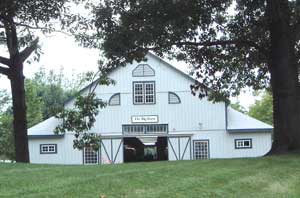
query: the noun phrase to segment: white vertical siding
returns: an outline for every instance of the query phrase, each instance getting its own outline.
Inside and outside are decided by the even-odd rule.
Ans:
[[[134,62],[134,63],[125,67],[118,68],[111,73],[110,77],[116,81],[116,85],[106,86],[99,86],[96,90],[97,95],[107,102],[111,96],[116,93],[121,93],[121,106],[108,106],[100,111],[99,115],[97,117],[97,122],[92,131],[102,133],[122,133],[122,124],[131,124],[131,115],[158,115],[159,119],[159,123],[168,124],[170,132],[199,131],[199,122],[202,126],[202,129],[217,130],[225,130],[225,105],[223,102],[219,103],[214,103],[210,102],[205,99],[200,100],[197,96],[192,96],[190,89],[190,85],[194,83],[191,79],[168,66],[157,60],[152,58],[147,62],[155,71],[155,76],[143,77],[132,77],[132,70],[139,64]],[[155,81],[156,93],[156,103],[152,105],[133,105],[133,81]],[[181,103],[179,104],[168,104],[168,91],[174,92],[180,97]]]
[[[82,160],[83,155],[82,151],[73,148],[73,134],[66,133],[63,138],[51,139],[30,139],[29,142],[29,147],[30,161],[31,163],[60,164],[82,164],[83,162],[83,158]],[[57,144],[57,153],[55,154],[40,154],[40,144]]]
[[[257,157],[262,156],[268,153],[271,148],[271,133],[248,133],[230,134],[224,131],[208,131],[204,132],[200,131],[193,136],[193,140],[209,139],[210,158],[232,158],[253,157]],[[235,149],[235,139],[252,139],[252,149]]]

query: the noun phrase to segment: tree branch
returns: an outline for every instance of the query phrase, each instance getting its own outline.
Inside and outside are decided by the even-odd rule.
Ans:
[[[22,27],[29,29],[36,30],[46,31],[49,32],[55,32],[64,34],[68,36],[72,36],[72,34],[70,34],[64,31],[55,29],[56,28],[41,27],[37,25],[35,26],[21,23],[15,22],[14,23],[15,25],[19,27],[19,26]]]
[[[260,51],[262,53],[266,55],[267,57],[268,53],[267,50],[261,47],[254,42],[245,40],[217,40],[215,41],[196,42],[190,42],[188,41],[175,43],[175,45],[180,46],[184,45],[201,46],[205,47],[214,46],[221,45],[219,46],[232,45],[241,45],[253,47]]]
[[[0,65],[0,73],[5,75],[8,76],[9,76],[10,71],[9,68],[1,67]]]
[[[21,62],[23,62],[31,55],[33,51],[37,49],[39,38],[36,38],[35,40],[31,42],[32,43],[21,52],[20,53],[20,58]]]
[[[18,48],[18,43],[16,27],[11,16],[8,16],[8,19],[5,21],[4,22],[6,38],[7,42],[7,46],[10,56],[10,57],[14,57],[19,53]]]
[[[10,67],[11,65],[10,60],[7,58],[0,56],[0,63],[6,65]]]

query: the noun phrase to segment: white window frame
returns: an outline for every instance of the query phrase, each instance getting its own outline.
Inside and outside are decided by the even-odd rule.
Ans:
[[[193,143],[193,155],[194,159],[200,159],[198,160],[205,159],[209,159],[210,157],[209,140],[194,140]],[[206,150],[197,150],[198,148],[200,149],[201,147],[206,146]],[[196,144],[204,144],[199,147],[196,146]]]
[[[235,139],[235,149],[251,149],[252,147],[252,139],[248,138],[249,139]],[[245,142],[249,142],[246,146]]]
[[[40,154],[57,154],[57,144],[40,144]]]
[[[83,150],[83,163],[87,165],[89,165],[98,164],[99,162],[99,153],[98,151],[94,151],[93,149],[89,147],[85,147]],[[87,150],[88,148],[90,152],[91,151],[90,153],[86,153],[88,152]],[[96,160],[95,159],[94,160],[95,156],[92,155],[94,155],[96,154]]]
[[[155,104],[156,97],[155,86],[155,81],[143,81],[139,82],[133,82],[133,104],[138,104],[136,105],[145,104]],[[141,93],[137,93],[136,86],[139,85],[141,86]],[[152,85],[152,89],[148,90],[147,91],[147,87],[148,85]],[[148,100],[150,96],[151,98],[152,96],[152,100],[150,101]],[[137,100],[137,98],[141,98],[141,101]]]

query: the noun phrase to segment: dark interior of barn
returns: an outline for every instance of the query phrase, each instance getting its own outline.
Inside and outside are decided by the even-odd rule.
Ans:
[[[140,162],[155,161],[159,161],[168,160],[168,150],[167,137],[127,137],[129,138],[124,138],[124,162]]]

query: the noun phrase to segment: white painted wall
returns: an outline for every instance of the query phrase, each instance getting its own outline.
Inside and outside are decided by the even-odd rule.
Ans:
[[[221,130],[219,131],[201,131],[193,136],[192,139],[193,140],[209,139],[210,158],[232,158],[253,157],[257,157],[262,156],[268,153],[271,148],[271,133],[242,133],[236,134],[238,133],[231,134],[227,132]],[[252,149],[235,149],[235,139],[252,139]]]
[[[131,124],[131,115],[158,115],[160,124],[169,124],[169,130],[178,132],[195,131],[200,130],[199,123],[202,123],[202,129],[211,130],[218,130],[225,129],[225,103],[214,103],[210,102],[205,99],[200,100],[197,96],[192,96],[190,89],[190,85],[194,83],[192,79],[186,76],[169,66],[164,65],[164,63],[155,58],[149,57],[148,63],[155,71],[155,76],[147,77],[132,77],[132,70],[139,64],[135,62],[124,67],[119,68],[113,71],[109,76],[116,81],[116,85],[104,86],[98,86],[96,89],[97,96],[107,102],[111,96],[116,93],[121,93],[121,106],[108,106],[100,111],[97,117],[97,122],[92,132],[107,134],[122,133],[122,124]],[[133,105],[133,81],[155,81],[156,91],[156,104],[152,105]],[[181,98],[181,104],[168,104],[168,91],[174,92]],[[72,107],[72,101],[66,106],[68,107]]]
[[[70,133],[66,133],[63,138],[51,139],[29,139],[29,147],[30,161],[31,163],[44,164],[82,164],[83,162],[83,152],[73,148],[73,141],[74,135]],[[57,144],[57,153],[55,154],[40,154],[40,144]]]

